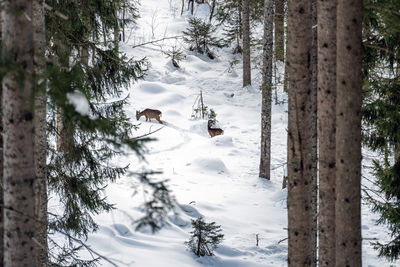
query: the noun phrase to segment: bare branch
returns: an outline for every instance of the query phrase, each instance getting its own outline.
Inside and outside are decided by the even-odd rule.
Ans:
[[[170,37],[165,37],[161,39],[151,41],[136,45],[132,46],[132,48],[134,48],[142,46],[149,44],[151,44],[155,43],[169,39],[176,39],[183,38],[183,36],[174,36]]]
[[[158,130],[150,131],[149,133],[139,136],[135,137],[130,140],[134,141],[132,140],[137,140],[150,135],[154,133],[159,131],[160,130],[166,126],[163,126],[157,129]]]
[[[68,16],[67,16],[56,10],[52,7],[45,3],[43,3],[44,8],[50,12],[54,13],[54,14],[62,19],[67,20],[69,19]]]

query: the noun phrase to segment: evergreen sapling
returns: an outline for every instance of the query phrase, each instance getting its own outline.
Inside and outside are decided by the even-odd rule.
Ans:
[[[219,243],[223,240],[224,235],[220,232],[222,232],[221,226],[216,224],[215,222],[207,223],[201,217],[196,220],[192,220],[192,224],[193,230],[189,241],[185,243],[191,251],[197,255],[198,257],[203,256],[214,256],[213,251],[217,248]]]

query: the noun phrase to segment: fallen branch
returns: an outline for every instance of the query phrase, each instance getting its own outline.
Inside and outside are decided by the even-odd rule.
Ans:
[[[161,39],[151,41],[136,45],[132,46],[132,48],[135,48],[140,46],[144,46],[144,45],[156,43],[162,41],[169,39],[174,39],[183,38],[183,36],[173,36],[171,37],[165,37]]]
[[[148,136],[160,130],[166,126],[163,126],[157,129],[158,130],[150,131],[149,133],[139,136],[133,138],[130,140],[137,140],[144,137]]]

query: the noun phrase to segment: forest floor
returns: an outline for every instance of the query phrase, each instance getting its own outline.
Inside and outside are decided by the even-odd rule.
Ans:
[[[161,267],[178,267],[215,266],[224,267],[287,266],[287,216],[286,201],[287,191],[281,189],[282,179],[286,172],[287,104],[273,105],[272,122],[272,160],[271,181],[259,178],[261,94],[259,90],[260,74],[255,66],[253,70],[253,87],[242,88],[241,59],[232,55],[231,48],[215,50],[217,58],[211,61],[206,56],[184,50],[186,57],[180,64],[182,69],[176,69],[162,52],[170,49],[173,45],[184,47],[181,39],[170,39],[152,44],[131,48],[137,44],[170,36],[180,36],[187,27],[190,16],[186,11],[180,16],[180,0],[165,1],[149,0],[140,2],[140,18],[132,29],[126,29],[126,42],[121,44],[121,49],[130,57],[136,58],[147,57],[151,65],[144,80],[133,84],[129,89],[129,104],[125,111],[140,128],[134,135],[138,136],[162,128],[149,137],[158,139],[147,145],[146,161],[139,160],[134,154],[119,157],[114,163],[121,166],[129,164],[131,172],[139,172],[145,169],[162,172],[156,179],[169,179],[168,185],[179,204],[174,212],[168,216],[165,226],[155,234],[146,228],[136,232],[134,223],[142,214],[140,205],[143,201],[142,187],[135,177],[125,176],[107,187],[106,194],[111,203],[115,203],[116,209],[110,213],[96,215],[96,221],[100,226],[98,231],[90,235],[87,244],[118,266]],[[190,240],[191,220],[203,216],[206,222],[215,222],[223,228],[224,239],[213,257],[199,258],[187,249],[184,242]],[[385,238],[385,228],[375,225],[377,216],[371,213],[366,205],[362,206],[363,256],[363,266],[389,266],[388,262],[378,258],[370,243],[375,238]],[[224,134],[210,139],[207,129],[207,119],[193,119],[193,107],[201,90],[205,104],[217,113],[218,126],[224,130]],[[163,126],[154,120],[146,122],[142,116],[140,122],[136,121],[135,112],[147,108],[162,110]],[[209,10],[206,4],[196,7],[194,16],[207,18]],[[287,96],[279,89],[277,95],[279,101],[284,102]],[[102,261],[100,266],[113,266],[108,261]],[[256,247],[256,234],[260,244]],[[238,58],[238,64],[230,66]]]

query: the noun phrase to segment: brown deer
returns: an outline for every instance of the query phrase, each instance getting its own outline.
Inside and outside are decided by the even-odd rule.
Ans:
[[[142,111],[136,111],[136,117],[138,121],[141,118],[139,117],[145,116],[146,120],[147,121],[151,121],[149,120],[153,118],[156,119],[160,124],[164,124],[163,123],[160,118],[162,114],[162,112],[158,110],[150,109],[146,109]]]
[[[208,131],[211,137],[218,136],[216,135],[221,135],[225,132],[222,129],[218,128],[211,128],[212,124],[212,120],[209,120],[208,123]]]

